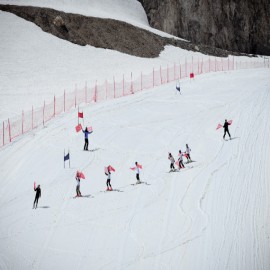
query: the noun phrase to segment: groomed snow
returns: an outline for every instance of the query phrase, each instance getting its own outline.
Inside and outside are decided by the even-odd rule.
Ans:
[[[0,149],[0,269],[72,269],[123,269],[134,270],[143,269],[236,270],[240,269],[257,270],[268,270],[270,266],[270,186],[269,182],[270,124],[270,69],[253,69],[214,73],[197,76],[192,81],[186,80],[181,81],[182,96],[175,92],[175,82],[122,98],[84,107],[84,126],[91,125],[94,131],[90,136],[90,152],[83,151],[84,138],[82,133],[76,134],[77,110],[61,115],[40,128],[19,138]],[[150,70],[156,65],[167,64],[196,55],[168,46],[158,59],[142,59],[107,50],[76,46],[40,31],[38,27],[11,14],[0,12],[0,35],[5,38],[0,42],[0,88],[0,118],[10,117],[34,102],[38,103],[74,85],[97,79],[102,80],[114,75],[121,77],[123,72]],[[190,145],[193,162],[180,172],[169,173],[168,151],[176,158],[179,149],[184,150],[186,142]],[[230,130],[233,140],[222,141],[223,130],[215,130],[218,123],[222,124],[225,118],[234,120]],[[117,170],[112,176],[112,186],[119,191],[105,192],[106,180],[103,167],[110,164]],[[81,182],[81,193],[87,197],[73,199],[76,186],[75,173],[79,168],[87,178]],[[141,179],[148,184],[132,185],[136,181],[134,172],[130,169],[137,160],[143,167]],[[37,210],[31,209],[34,198],[33,181],[41,185],[42,195]],[[71,168],[63,168],[63,150],[71,150]]]
[[[94,133],[90,135],[90,153],[82,150],[84,141],[82,133],[76,134],[77,112],[61,116],[40,130],[27,135],[1,150],[0,161],[1,166],[0,215],[0,231],[1,269],[195,269],[268,269],[270,264],[269,248],[270,225],[269,221],[270,205],[269,133],[270,83],[269,69],[254,70],[202,75],[191,82],[187,80],[182,83],[182,95],[177,95],[172,84],[116,100],[84,107],[85,125],[93,125]],[[169,173],[168,151],[172,153],[176,159],[179,148],[183,150],[186,143],[190,144],[192,160],[196,160],[181,172]],[[233,124],[230,128],[233,140],[222,141],[222,130],[215,131],[218,122],[223,123],[224,118],[233,119]],[[106,178],[103,167],[110,164],[117,170],[112,176],[112,187],[120,190],[104,194]],[[81,182],[81,192],[91,197],[74,199],[76,182],[74,176],[77,169],[82,170],[87,178]],[[136,161],[143,165],[142,180],[148,183],[135,186],[135,173],[129,169]],[[32,210],[34,181],[41,185],[42,195],[38,210]],[[63,168],[63,148],[71,151],[71,168]]]

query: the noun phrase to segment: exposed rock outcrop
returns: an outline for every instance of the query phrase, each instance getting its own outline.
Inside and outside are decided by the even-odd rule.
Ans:
[[[44,31],[52,34],[57,37],[82,46],[89,45],[100,48],[110,49],[136,56],[149,58],[158,57],[165,45],[173,45],[187,50],[198,51],[209,55],[225,57],[229,54],[234,54],[234,53],[208,46],[198,45],[192,43],[179,40],[161,37],[150,32],[126,23],[116,20],[82,16],[82,15],[66,13],[52,9],[46,8],[8,5],[0,5],[0,10],[13,13],[20,17],[36,24]]]
[[[270,0],[248,0],[244,1],[228,0],[218,0],[214,1],[210,0],[140,0],[146,12],[150,25],[155,28],[185,39],[198,44],[203,44],[220,48],[227,50],[255,54],[261,54],[270,55]]]

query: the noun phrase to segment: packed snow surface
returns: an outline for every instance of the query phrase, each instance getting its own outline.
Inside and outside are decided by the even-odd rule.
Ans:
[[[270,205],[269,133],[270,129],[269,115],[270,111],[270,69],[260,69],[202,75],[191,82],[187,80],[182,82],[182,95],[176,94],[173,83],[124,98],[84,107],[84,126],[92,126],[94,131],[90,136],[90,152],[83,151],[84,136],[82,132],[77,134],[74,127],[77,123],[77,111],[59,117],[40,130],[22,137],[17,141],[1,149],[0,162],[1,166],[0,215],[0,269],[195,269],[269,269]],[[168,151],[176,158],[179,149],[184,150],[186,142],[190,145],[192,162],[179,172],[169,173]],[[229,127],[233,140],[223,141],[223,130],[215,130],[218,123],[223,124],[224,118],[233,119],[233,124]],[[86,177],[81,183],[81,193],[87,197],[73,199],[76,187],[75,174],[77,169],[82,170]],[[112,186],[116,191],[104,192],[106,185],[104,166],[112,165],[116,170],[112,175]],[[41,185],[42,195],[37,210],[31,209],[34,198],[33,181]],[[136,161],[143,165],[141,180],[148,184],[132,185],[136,182],[135,174],[131,169]],[[71,167],[63,164],[64,149],[70,149]]]
[[[0,269],[102,269],[106,270],[117,269],[187,269],[192,270],[227,269],[270,270],[270,173],[269,164],[270,142],[270,69],[252,69],[214,73],[197,76],[191,81],[187,79],[180,82],[182,96],[175,89],[175,83],[168,84],[121,98],[96,104],[92,103],[82,108],[84,113],[83,126],[92,126],[94,131],[89,138],[89,151],[83,151],[84,135],[74,131],[78,123],[77,110],[59,116],[42,127],[22,136],[0,149]],[[125,72],[148,70],[193,56],[204,56],[167,46],[158,59],[142,59],[107,50],[76,46],[41,31],[38,27],[11,14],[0,12],[0,77],[0,120],[5,119],[56,94],[62,94],[64,89],[77,83],[84,85],[85,81],[103,80],[114,75],[121,77]],[[192,162],[178,172],[169,172],[168,151],[177,159],[179,150],[185,151],[185,143],[190,145]],[[63,10],[70,11],[83,10],[88,13],[86,6],[80,7],[73,1],[0,1],[19,4],[42,3],[45,7],[50,3],[63,3]],[[216,130],[217,125],[226,119],[234,121],[229,128],[233,140],[222,140],[223,129]],[[104,1],[87,1],[103,7],[103,12],[108,14],[113,2],[119,6],[123,2],[132,6],[136,1]],[[106,176],[103,168],[111,164],[116,170],[112,175],[112,186],[115,191],[106,192]],[[82,198],[74,198],[76,186],[75,174],[79,169],[87,176],[81,183]],[[34,199],[33,182],[41,185],[42,195],[37,209],[31,209]],[[144,183],[135,186],[135,172],[131,170],[137,160],[142,166],[141,179]],[[138,8],[133,17],[128,15],[134,21],[143,23],[144,19]],[[64,151],[70,151],[71,160],[64,165]]]

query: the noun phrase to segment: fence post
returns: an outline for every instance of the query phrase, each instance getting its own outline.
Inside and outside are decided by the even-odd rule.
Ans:
[[[131,89],[131,93],[134,94],[133,85],[133,76],[131,71],[131,87],[130,85]]]
[[[185,56],[185,77],[187,77],[187,60]]]
[[[9,117],[8,119],[8,123],[9,137],[9,142],[11,142],[11,127]]]
[[[24,134],[24,112],[22,109],[22,134]]]
[[[94,101],[97,102],[97,81],[96,79],[95,86],[95,92]]]
[[[221,57],[221,61],[222,71],[224,71],[223,68],[223,59]]]
[[[168,63],[167,66],[167,84],[169,81],[169,72]]]
[[[199,74],[203,74],[204,72],[203,71],[204,65],[204,61],[202,57],[201,68],[201,73]]]

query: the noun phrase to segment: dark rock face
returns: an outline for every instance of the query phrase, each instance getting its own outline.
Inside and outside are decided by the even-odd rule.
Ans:
[[[88,17],[77,14],[66,13],[52,9],[46,8],[22,6],[8,5],[0,5],[0,10],[12,13],[24,19],[34,23],[44,31],[49,33],[57,37],[81,46],[90,45],[95,47],[114,50],[131,55],[150,58],[158,57],[165,45],[171,45],[188,50],[201,52],[205,54],[216,56],[225,57],[229,54],[234,55],[238,54],[212,47],[201,45],[197,45],[190,42],[168,38],[161,37],[150,32],[126,23],[117,20]]]
[[[270,0],[247,0],[243,1],[231,0],[218,0],[214,1],[210,0],[139,0],[142,4],[147,14],[150,25],[153,27],[163,31],[191,41],[198,44],[203,44],[220,48],[227,50],[253,54],[261,54],[270,55]]]

